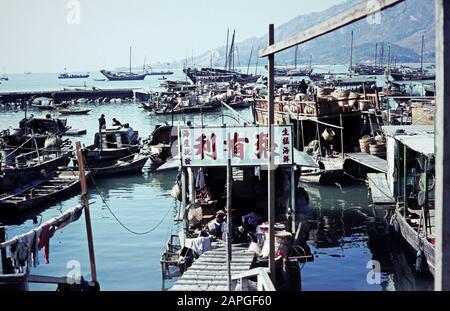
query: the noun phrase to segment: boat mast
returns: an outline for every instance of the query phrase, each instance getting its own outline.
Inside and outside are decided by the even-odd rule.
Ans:
[[[295,50],[294,64],[294,68],[297,69],[297,65],[298,49],[298,45],[296,45]]]
[[[312,54],[310,54],[309,64],[309,68],[312,69]]]
[[[377,64],[377,59],[378,47],[378,43],[376,43],[375,46],[375,61],[374,65],[376,68]]]
[[[224,68],[226,71],[228,64],[228,53],[229,37],[229,27],[227,30],[227,37],[225,55],[225,64]]]
[[[422,39],[421,52],[421,64],[420,71],[423,72],[423,66],[424,50],[424,35],[422,35]]]
[[[252,45],[250,54],[248,62],[247,73],[246,71],[247,76],[249,73],[249,69],[250,65],[253,52],[253,45]]]
[[[258,54],[256,58],[255,71],[255,76],[257,76],[258,68],[258,64],[259,58]],[[259,45],[258,48],[257,50],[259,50]]]
[[[351,40],[350,57],[350,63],[349,70],[350,74],[352,73],[353,61],[353,47],[354,33],[352,29],[351,34]]]
[[[235,35],[235,31],[234,29],[232,38],[229,52],[228,57],[228,70],[230,70],[231,72],[232,64],[234,69],[234,43]]]
[[[391,65],[391,46],[389,43],[388,50],[388,61],[387,66],[389,72]]]
[[[132,47],[130,46],[129,61],[129,71],[131,74],[131,53],[132,49],[131,51]]]

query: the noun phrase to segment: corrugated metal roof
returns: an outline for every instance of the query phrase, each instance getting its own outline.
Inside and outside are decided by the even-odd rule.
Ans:
[[[298,151],[296,148],[293,148],[294,162],[296,165],[304,167],[319,168],[319,165],[315,162],[313,158],[305,152]]]
[[[406,135],[398,135],[394,138],[399,141],[411,149],[427,156],[431,156],[434,155],[434,133],[430,134],[426,134]]]
[[[397,130],[403,130],[406,135],[417,134],[430,133],[434,133],[434,126],[430,125],[397,125],[393,126],[383,126],[382,129],[386,136],[394,137],[397,136],[396,133]]]

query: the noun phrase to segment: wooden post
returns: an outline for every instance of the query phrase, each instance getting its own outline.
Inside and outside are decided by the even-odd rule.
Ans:
[[[291,169],[291,232],[294,233],[296,232],[296,201],[295,192],[296,188],[295,171],[296,166],[292,166]]]
[[[407,180],[407,146],[405,145],[403,145],[403,198],[404,216],[406,219],[407,215],[407,196],[406,192]]]
[[[189,232],[189,226],[186,208],[187,203],[186,200],[186,175],[185,168],[181,168],[181,185],[182,201],[181,205],[182,205],[183,225],[184,231],[185,236],[187,237]]]
[[[436,56],[437,60],[436,67],[436,109],[435,142],[436,160],[435,164],[436,172],[436,184],[435,193],[436,197],[435,206],[436,236],[435,245],[436,249],[435,266],[435,290],[442,291],[450,291],[450,204],[450,192],[448,188],[450,184],[450,124],[448,121],[450,118],[450,107],[444,103],[450,98],[450,79],[449,75],[450,67],[450,2],[446,0],[436,0]]]
[[[268,210],[269,232],[269,263],[270,275],[273,283],[276,284],[275,253],[275,236],[274,232],[275,212],[275,174],[274,159],[272,156],[273,139],[272,126],[274,122],[274,93],[275,89],[274,78],[274,71],[275,55],[271,53],[268,57],[268,137],[270,149],[270,153],[268,167]],[[274,44],[274,24],[269,24],[269,46]]]
[[[84,161],[83,156],[81,150],[81,146],[79,140],[76,143],[76,155],[78,163],[79,171],[79,177],[81,185],[82,201],[84,206],[84,210],[86,226],[87,235],[89,252],[90,264],[91,271],[92,281],[97,281],[95,258],[94,249],[93,238],[91,222],[89,204],[89,200],[87,190],[87,185],[85,176]]]
[[[188,175],[189,202],[192,206],[195,204],[195,184],[194,175],[193,171],[191,167],[187,167]]]
[[[302,142],[302,151],[304,151],[305,145],[304,127],[303,120],[301,120],[300,123],[301,128]]]
[[[1,248],[1,257],[2,273],[4,274],[8,274],[7,256],[6,252],[6,248]],[[1,223],[0,226],[0,243],[2,243],[6,241],[5,230],[4,226]]]
[[[378,90],[376,87],[375,92],[375,99],[376,111],[380,111],[381,110],[379,96]]]
[[[227,261],[227,277],[228,291],[232,290],[231,268],[232,254],[232,174],[231,159],[228,159],[227,166],[227,224],[227,239],[226,243]]]
[[[341,134],[341,146],[342,158],[345,159],[344,146],[344,131],[343,122],[343,118],[342,114],[340,114],[340,118]]]

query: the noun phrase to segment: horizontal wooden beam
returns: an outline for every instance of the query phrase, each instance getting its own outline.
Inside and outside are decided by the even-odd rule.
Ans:
[[[404,1],[405,0],[379,0],[375,1],[369,1],[363,2],[353,7],[347,11],[336,16],[326,21],[297,34],[278,43],[269,46],[259,52],[260,57],[264,57],[275,54],[287,49],[306,42],[329,33],[346,26],[352,23],[377,13]]]

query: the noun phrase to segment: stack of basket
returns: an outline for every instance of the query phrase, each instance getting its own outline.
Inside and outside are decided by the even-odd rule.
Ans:
[[[375,136],[374,141],[374,142],[369,145],[369,150],[371,155],[380,156],[382,156],[386,154],[386,141],[384,136],[380,134],[380,135]]]
[[[359,140],[360,146],[360,148],[361,152],[366,153],[370,153],[370,150],[369,145],[374,143],[375,142],[374,138],[371,137],[367,135],[363,137]]]

